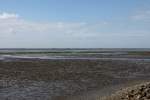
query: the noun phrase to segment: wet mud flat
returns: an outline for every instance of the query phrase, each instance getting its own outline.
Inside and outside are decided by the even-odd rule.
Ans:
[[[51,59],[47,60],[33,59],[22,59],[18,60],[13,59],[15,60],[1,60],[0,63],[0,100],[65,100],[71,97],[77,97],[82,95],[91,91],[99,91],[103,90],[109,94],[109,92],[111,92],[108,87],[118,86],[122,84],[133,82],[133,81],[150,80],[150,62],[148,61],[141,61],[117,60],[103,59],[105,60],[99,59],[92,60],[84,59]],[[101,95],[105,95],[105,93],[103,92],[103,94],[98,94]]]

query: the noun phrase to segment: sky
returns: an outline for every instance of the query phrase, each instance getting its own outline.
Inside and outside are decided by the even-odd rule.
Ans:
[[[0,0],[0,48],[150,48],[150,0]]]

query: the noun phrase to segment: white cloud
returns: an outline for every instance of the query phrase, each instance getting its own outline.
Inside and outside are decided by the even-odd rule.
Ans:
[[[18,18],[19,16],[18,15],[13,13],[8,13],[4,12],[0,14],[0,19],[9,19]]]
[[[139,11],[134,15],[131,17],[135,20],[148,21],[150,21],[150,10],[142,10],[144,11]]]
[[[131,30],[123,30],[124,28],[120,30],[119,29],[117,24],[112,24],[105,22],[90,23],[82,22],[38,22],[28,21],[22,18],[17,14],[9,13],[1,13],[0,16],[0,47],[94,47],[98,46],[98,48],[100,44],[105,46],[105,44],[113,42],[114,44],[112,45],[117,45],[112,41],[117,39],[121,41],[122,41],[122,38],[126,38],[128,41],[128,38],[132,40],[136,38],[138,42],[141,37],[143,40],[146,36],[146,40],[148,40],[149,35],[149,31],[147,32],[139,32],[139,29],[135,32],[128,32]],[[143,43],[148,43],[147,41]],[[137,17],[135,18],[139,18],[141,17]],[[118,42],[119,41],[115,42],[118,43]],[[142,34],[145,33],[144,35]]]
[[[99,30],[103,28],[101,27],[108,25],[108,22],[106,25],[106,22],[98,23],[89,23],[91,24],[84,22],[35,22],[26,20],[21,17],[17,14],[9,13],[1,13],[0,16],[0,47],[65,47],[65,45],[68,45],[73,46],[71,43],[71,42],[75,42],[72,44],[80,45],[82,41],[83,42],[82,45],[86,40],[86,39],[90,40],[89,37],[93,37],[91,39],[92,41],[95,37],[97,38],[101,35],[101,36],[104,35],[100,33]]]
[[[74,39],[85,39],[90,37],[95,38],[103,37],[120,36],[125,36],[134,35],[132,36],[138,35],[139,37],[139,35],[135,33],[133,34],[126,32],[129,34],[123,34],[123,32],[119,33],[120,32],[115,32],[111,31],[111,29],[109,30],[109,23],[108,22],[90,23],[91,24],[84,22],[49,22],[45,23],[28,21],[20,17],[17,16],[19,16],[18,14],[8,13],[3,13],[1,14],[0,15],[0,37],[8,39],[9,38],[27,38],[27,39],[35,37],[39,39],[45,38],[48,39],[64,39],[64,40],[69,38]],[[113,27],[115,28],[114,25]]]
[[[0,37],[7,38],[23,38],[34,37],[41,38],[42,40],[42,37],[51,39],[55,39],[59,38],[64,39],[70,38],[74,39],[79,38],[85,38],[91,36],[95,36],[100,33],[98,33],[97,29],[99,30],[100,27],[108,25],[108,22],[106,25],[106,21],[104,24],[104,22],[95,24],[89,24],[85,22],[49,22],[45,23],[28,21],[21,18],[22,17],[17,17],[20,15],[11,13],[12,14],[7,13],[3,13],[1,14],[0,15]]]

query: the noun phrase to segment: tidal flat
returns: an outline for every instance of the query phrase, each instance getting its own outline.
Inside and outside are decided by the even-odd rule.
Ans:
[[[24,51],[20,50],[19,52],[6,50],[1,51],[0,56],[0,100],[97,100],[96,98],[105,96],[110,95],[116,91],[121,87],[125,85],[129,85],[135,83],[143,81],[150,81],[150,58],[149,60],[150,55],[149,50],[126,50],[122,49],[116,50],[88,50],[73,50],[67,49],[63,50],[56,50],[38,51],[30,50]]]

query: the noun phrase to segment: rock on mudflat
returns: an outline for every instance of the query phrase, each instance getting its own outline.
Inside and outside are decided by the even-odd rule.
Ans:
[[[128,92],[124,93],[124,95],[122,95],[122,100],[150,100],[150,83],[147,83],[143,84],[136,86],[132,89],[132,88],[126,91]]]
[[[150,82],[147,82],[145,83],[131,87],[124,89],[121,90],[117,92],[111,96],[110,97],[106,97],[103,99],[101,100],[150,100]]]

